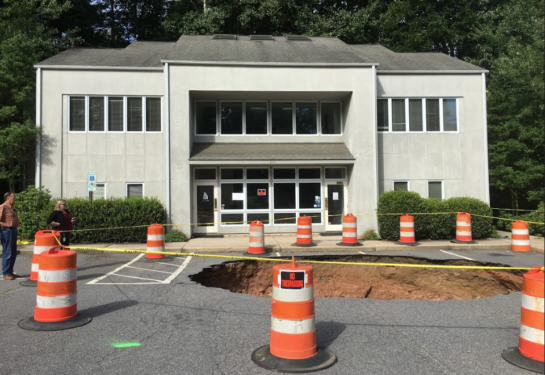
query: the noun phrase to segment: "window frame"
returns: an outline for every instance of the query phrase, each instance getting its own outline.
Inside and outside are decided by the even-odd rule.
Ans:
[[[326,137],[337,136],[342,136],[344,133],[343,111],[343,104],[342,100],[332,101],[334,100],[326,100],[322,101],[317,101],[319,102],[318,115],[318,135]],[[341,132],[338,134],[326,134],[322,133],[322,104],[325,103],[338,103],[340,106],[340,128]]]
[[[68,95],[67,98],[67,104],[66,108],[67,112],[67,129],[68,133],[87,133],[88,123],[87,125],[88,109],[88,103],[87,96],[85,95]],[[72,97],[83,97],[84,99],[84,130],[71,130],[71,118],[70,114],[71,100]]]
[[[218,101],[219,103],[216,109],[218,117],[216,124],[217,126],[217,133],[221,136],[241,136],[245,135],[246,128],[245,125],[245,111],[246,107],[245,105],[245,101],[241,100],[223,100],[223,99]],[[241,103],[241,116],[242,114],[241,133],[239,134],[222,134],[222,122],[221,109],[222,103],[227,103],[225,102],[232,103]]]
[[[399,133],[424,134],[422,133],[435,134],[442,133],[449,134],[460,133],[460,122],[459,109],[461,97],[449,96],[433,97],[377,97],[377,111],[378,109],[378,100],[388,100],[388,130],[378,130],[378,115],[375,126],[378,133]],[[439,117],[440,129],[437,131],[428,131],[426,111],[426,100],[430,99],[435,99],[439,100]],[[392,100],[395,99],[403,99],[405,102],[405,131],[393,131],[393,115]],[[422,123],[423,131],[410,131],[410,112],[409,100],[414,100],[416,99],[422,101]],[[456,114],[456,130],[444,131],[444,124],[443,100],[447,99],[455,100]]]
[[[327,181],[347,181],[348,177],[347,167],[345,166],[338,166],[332,165],[328,165],[323,167],[323,178],[324,182]],[[344,178],[327,178],[326,175],[326,169],[344,169],[345,171],[344,176],[345,174]]]
[[[107,199],[107,183],[105,182],[96,182],[96,185],[104,185],[104,198],[97,198],[100,199]],[[88,190],[87,190],[87,196],[89,199],[90,195],[90,191]],[[98,199],[94,197],[93,197],[93,199]]]
[[[131,185],[142,185],[142,197],[143,199],[146,195],[145,194],[145,186],[144,182],[127,182],[125,183],[126,187],[125,192],[125,197],[128,198],[129,198],[128,193],[128,186]]]
[[[270,136],[271,134],[271,120],[270,116],[271,112],[270,109],[271,107],[268,100],[243,100],[243,136],[259,136],[257,137]],[[246,106],[248,102],[253,103],[265,103],[266,110],[267,114],[266,115],[266,134],[249,134],[246,132],[247,124],[246,110]],[[236,135],[230,135],[233,136],[238,136]]]
[[[317,136],[321,136],[321,113],[320,109],[321,105],[318,100],[299,100],[295,101],[292,101],[293,106],[292,110],[293,116],[293,131],[292,135],[297,136],[309,136],[313,137]],[[316,108],[316,134],[301,134],[297,133],[297,104],[303,104],[310,103],[315,104]]]
[[[445,200],[445,193],[444,189],[445,187],[444,180],[436,179],[429,179],[431,180],[427,180],[426,188],[427,192],[427,198],[431,198],[429,194],[429,183],[432,182],[440,182],[441,184],[441,201]],[[437,198],[433,198],[431,199],[435,199]]]
[[[219,117],[219,105],[218,100],[195,100],[193,110],[194,108],[193,123],[193,132],[195,137],[203,137],[216,136],[221,135],[218,133],[219,129]],[[216,109],[216,131],[213,135],[212,133],[208,134],[198,134],[197,131],[197,103],[203,103],[201,102],[210,103],[215,103]]]
[[[193,177],[193,181],[197,182],[218,181],[220,171],[218,174],[218,168],[214,167],[197,167],[193,169],[193,174],[192,172]],[[204,169],[211,170],[215,170],[216,179],[197,179],[196,176],[196,171],[198,170],[202,170]]]
[[[407,191],[411,191],[410,185],[410,181],[408,180],[392,180],[392,191],[395,191],[395,183],[407,183]]]

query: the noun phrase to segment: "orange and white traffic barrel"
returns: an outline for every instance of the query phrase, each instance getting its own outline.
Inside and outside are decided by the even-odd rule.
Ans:
[[[472,240],[471,217],[470,213],[458,213],[456,220],[456,239],[451,241],[452,243],[467,244],[472,244],[477,243]]]
[[[302,216],[297,218],[297,238],[296,243],[292,246],[308,247],[316,245],[313,243],[312,234],[312,217]]]
[[[336,244],[339,246],[362,246],[362,244],[357,241],[357,217],[349,213],[343,217],[342,236],[342,241]]]
[[[265,254],[264,235],[264,227],[262,222],[258,221],[254,221],[250,223],[249,230],[249,249],[247,254],[252,255],[261,255]]]
[[[59,245],[58,238],[60,242],[60,233],[56,231],[50,230],[43,230],[36,232],[35,237],[32,260],[30,278],[19,283],[24,286],[37,286],[39,265],[40,255],[41,253]]]
[[[545,365],[545,348],[544,344],[545,336],[544,332],[545,320],[545,308],[544,267],[534,267],[528,273],[524,274],[522,297],[521,316],[521,325],[519,337],[519,344],[518,348],[508,348],[503,351],[502,357],[509,362],[524,369],[536,372],[544,373]]]
[[[415,239],[414,218],[413,216],[407,213],[400,217],[400,239],[396,243],[396,244],[412,246],[417,246],[418,244]]]
[[[160,252],[165,252],[165,242],[164,227],[159,224],[151,224],[147,230],[147,251]],[[150,262],[161,261],[172,261],[173,258],[167,257],[163,254],[151,253],[146,253],[144,261]]]
[[[300,372],[311,370],[315,371],[332,366],[336,361],[336,356],[331,352],[318,348],[316,342],[313,278],[313,266],[295,264],[293,257],[291,264],[273,266],[273,275],[270,344],[257,349],[252,353],[252,360],[260,366],[269,369],[274,369],[281,372]],[[289,369],[293,371],[285,371]]]
[[[58,330],[72,328],[88,323],[92,318],[77,315],[77,279],[76,270],[77,256],[76,252],[69,250],[65,250],[61,247],[54,247],[49,250],[41,253],[37,289],[36,305],[34,317],[18,322],[21,328],[33,330]]]
[[[529,228],[527,222],[520,220],[518,220],[512,223],[511,239],[512,237],[511,251],[526,252],[531,250],[530,241]]]

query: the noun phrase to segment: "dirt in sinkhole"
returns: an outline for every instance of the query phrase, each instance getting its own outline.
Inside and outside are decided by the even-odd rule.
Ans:
[[[522,290],[524,270],[447,269],[348,265],[306,263],[313,267],[315,297],[358,298],[368,298],[382,300],[404,299],[427,300],[440,300],[453,299],[458,300],[484,298]],[[192,280],[205,286],[227,289],[233,292],[266,297],[272,296],[272,274],[273,266],[281,263],[260,261],[235,261],[213,266],[191,276]],[[320,256],[311,259],[351,262],[392,263],[470,266],[506,266],[504,265],[461,260],[449,261],[393,256]],[[305,264],[304,259],[296,259],[296,263]]]

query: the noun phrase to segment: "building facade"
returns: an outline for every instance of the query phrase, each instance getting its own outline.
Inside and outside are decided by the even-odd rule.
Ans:
[[[45,185],[57,197],[87,196],[88,171],[97,171],[97,197],[155,196],[165,204],[169,222],[183,224],[188,235],[199,233],[247,233],[249,221],[262,220],[267,233],[295,232],[297,216],[312,216],[314,232],[341,231],[343,213],[364,214],[358,217],[358,233],[376,228],[375,210],[380,192],[401,188],[439,199],[468,195],[488,202],[485,70],[439,53],[395,53],[379,45],[348,45],[336,38],[215,35],[211,36],[183,36],[176,42],[136,42],[123,49],[70,49],[37,64],[37,123],[43,128],[36,161],[36,185]]]

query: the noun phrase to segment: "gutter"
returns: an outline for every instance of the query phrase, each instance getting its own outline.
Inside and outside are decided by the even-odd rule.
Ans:
[[[477,74],[488,73],[488,70],[381,70],[376,72],[378,74]]]
[[[376,66],[379,64],[377,63],[312,63],[282,62],[247,62],[225,61],[193,61],[179,60],[181,61],[173,60],[161,60],[161,62],[165,64],[196,66],[227,66],[232,67],[236,66],[253,67],[285,67],[314,68],[318,67],[333,68],[356,68]]]
[[[41,94],[42,72],[39,66],[36,73],[36,126],[40,128],[40,132],[38,136],[36,147],[35,164],[35,187],[39,188],[41,185],[41,146],[42,140],[41,117]]]
[[[489,175],[488,154],[488,148],[487,125],[487,113],[486,90],[486,84],[485,73],[482,73],[482,95],[483,115],[482,119],[483,123],[483,136],[484,148],[483,152],[484,156],[484,171],[485,193],[485,201],[490,205]]]
[[[61,70],[100,70],[123,71],[152,71],[163,72],[163,67],[137,67],[115,66],[90,66],[68,65],[34,65],[34,67],[38,69]]]
[[[377,151],[378,153],[377,136],[377,130],[376,126],[377,122],[376,116],[377,96],[377,71],[374,66],[372,69],[373,78],[372,82],[373,98],[372,114],[373,124],[373,144],[374,148],[373,157],[373,171],[375,180],[374,187],[374,191],[375,213],[378,208],[378,187],[379,183],[378,168],[378,158]],[[375,225],[376,233],[379,233],[378,219],[378,215],[374,215],[375,217]]]
[[[170,90],[169,63],[164,64],[165,82],[165,108],[166,114],[165,118],[166,136],[166,173],[165,177],[166,195],[166,221],[168,225],[171,221],[171,215],[170,202],[171,198],[170,193]]]

